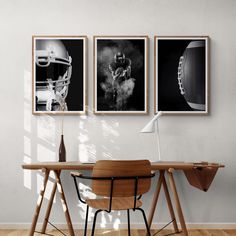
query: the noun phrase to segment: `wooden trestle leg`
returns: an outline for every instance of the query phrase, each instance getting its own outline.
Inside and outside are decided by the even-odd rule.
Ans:
[[[174,170],[172,168],[168,170],[168,171],[170,186],[172,190],[175,202],[175,204],[178,215],[182,230],[182,232],[184,236],[188,236],[188,232],[186,226],[183,214],[180,202],[178,195],[177,190],[174,179],[172,171],[173,172]]]
[[[167,203],[171,217],[171,220],[172,218],[175,233],[179,233],[179,229],[178,228],[176,219],[174,211],[171,200],[169,192],[166,181],[165,176],[163,179],[163,186],[164,190]]]
[[[51,207],[52,209],[53,202],[55,195],[57,187],[57,183],[55,182],[53,186],[53,187],[50,198],[49,200],[47,209],[44,219],[41,231],[41,233],[45,234],[49,218],[51,211]]]
[[[154,193],[154,194],[151,206],[148,217],[148,226],[150,230],[151,228],[151,226],[152,222],[156,207],[160,192],[162,183],[163,181],[165,171],[161,170],[160,173],[157,184],[156,189]]]
[[[41,188],[39,196],[37,202],[35,211],[29,235],[32,236],[34,235],[35,230],[37,222],[41,207],[44,197],[44,195],[46,188],[48,180],[49,174],[50,171],[46,169],[41,170],[44,172],[45,172],[43,184]]]
[[[69,231],[70,236],[75,236],[71,220],[66,201],[63,189],[60,178],[60,172],[55,170],[54,172],[57,185],[57,189],[60,194],[61,200],[62,205],[65,216],[67,223]]]

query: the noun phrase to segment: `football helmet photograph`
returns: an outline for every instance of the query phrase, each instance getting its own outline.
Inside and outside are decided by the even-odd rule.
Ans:
[[[45,37],[35,36],[33,38],[34,50],[33,54],[34,58],[33,66],[34,70],[34,97],[33,112],[35,114],[44,112],[53,114],[56,113],[84,113],[85,109],[85,69],[85,51],[86,37],[61,37],[63,38],[55,37]]]
[[[40,39],[36,41],[35,61],[36,65],[36,78],[37,76],[36,85],[36,104],[37,110],[56,111],[63,111],[67,110],[66,101],[66,97],[68,93],[69,86],[72,72],[72,59],[69,55],[63,43],[59,40],[40,40]]]

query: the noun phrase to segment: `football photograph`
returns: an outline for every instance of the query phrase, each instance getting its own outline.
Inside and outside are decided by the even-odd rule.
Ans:
[[[86,36],[33,36],[33,110],[33,114],[40,114],[44,113],[51,114],[85,114],[85,104],[86,100],[85,95],[85,89],[86,83],[85,79],[86,73]]]
[[[174,114],[208,114],[208,51],[209,37],[200,37],[196,36],[190,37],[163,37],[155,36],[155,60],[154,64],[155,74],[155,98],[154,105],[155,112],[161,111],[165,113]]]
[[[147,114],[147,45],[148,37],[144,36],[134,36],[130,37],[126,36],[113,36],[107,37],[95,36],[94,39],[94,112],[97,113],[132,114],[133,113],[142,114]]]

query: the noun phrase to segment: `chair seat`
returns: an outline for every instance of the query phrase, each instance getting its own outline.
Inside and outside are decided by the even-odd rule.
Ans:
[[[134,207],[134,197],[113,197],[112,200],[112,205],[111,210],[122,210],[133,209]],[[109,210],[109,206],[110,200],[109,198],[103,198],[101,199],[87,199],[86,202],[90,207],[103,210]],[[140,200],[136,200],[136,208],[142,206],[142,202]]]

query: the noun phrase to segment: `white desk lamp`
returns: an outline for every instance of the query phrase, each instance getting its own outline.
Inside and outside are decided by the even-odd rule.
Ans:
[[[157,136],[158,152],[158,161],[161,161],[160,144],[160,138],[159,134],[158,121],[159,117],[163,114],[162,111],[159,111],[148,123],[140,132],[143,133],[154,133],[156,130]]]

